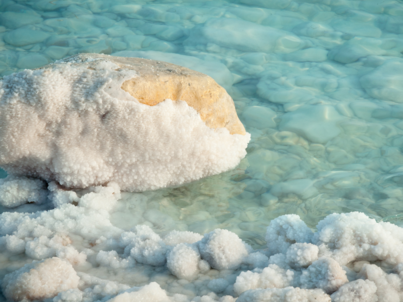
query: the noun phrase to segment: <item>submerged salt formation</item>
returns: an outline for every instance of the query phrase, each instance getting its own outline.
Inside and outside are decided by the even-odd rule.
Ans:
[[[173,64],[136,58],[122,58],[91,54],[76,56],[38,70],[27,70],[5,77],[0,83],[0,165],[13,175],[24,175],[41,178],[47,181],[56,181],[66,187],[82,188],[114,182],[118,183],[122,190],[141,191],[177,185],[234,168],[245,155],[245,150],[250,137],[237,117],[232,99],[213,79],[200,73]]]
[[[119,186],[112,182],[106,187],[92,187],[84,191],[68,191],[51,182],[49,189],[54,208],[40,213],[9,212],[0,214],[0,252],[5,259],[20,255],[40,261],[27,264],[20,269],[5,275],[2,281],[3,292],[9,301],[35,300],[47,298],[49,302],[122,301],[201,302],[232,302],[236,301],[257,302],[288,302],[292,301],[313,302],[348,302],[403,301],[403,229],[390,223],[376,221],[361,213],[332,214],[319,222],[314,233],[297,215],[285,215],[272,220],[266,230],[267,249],[255,250],[231,231],[218,229],[203,235],[187,231],[171,231],[164,235],[157,234],[148,225],[138,225],[130,230],[122,230],[111,223],[111,216],[121,196]],[[21,182],[34,184],[36,180],[20,179]]]

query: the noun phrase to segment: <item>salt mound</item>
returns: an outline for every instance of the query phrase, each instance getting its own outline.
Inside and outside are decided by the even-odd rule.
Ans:
[[[291,266],[298,267],[306,267],[310,265],[314,261],[318,259],[318,256],[319,248],[315,245],[307,243],[295,243],[288,248],[286,255],[287,260],[290,264]]]
[[[20,301],[25,299],[30,300],[36,300],[54,297],[60,292],[65,291],[70,289],[74,289],[78,287],[79,278],[70,263],[59,258],[54,257],[41,262],[38,262],[24,266],[20,269],[5,276],[2,282],[2,286],[3,292],[7,299],[13,301]]]
[[[247,247],[243,241],[234,233],[227,230],[217,229],[205,235],[203,239],[198,244],[201,256],[205,260],[214,268],[219,270],[228,269],[235,269],[240,265],[243,259],[248,254]]]
[[[173,248],[168,255],[167,260],[167,266],[171,273],[179,278],[184,279],[190,279],[196,276],[199,270],[198,265],[199,265],[200,255],[198,250],[196,246],[184,243],[180,243]]]
[[[0,164],[10,174],[38,177],[48,181],[56,181],[65,187],[82,188],[116,182],[124,191],[141,191],[182,184],[234,168],[246,154],[245,149],[250,139],[236,115],[235,108],[229,95],[208,76],[173,64],[136,58],[121,58],[102,55],[79,55],[38,70],[27,70],[4,77],[0,84]]]
[[[359,280],[354,281],[344,285],[335,293],[331,295],[332,301],[337,302],[363,301],[368,302],[374,302],[378,301],[377,297],[375,294],[377,289],[375,285],[372,281],[368,280],[363,280],[359,279]]]
[[[320,251],[319,256],[330,256],[342,265],[345,265],[354,261],[360,260],[371,261],[380,261],[387,265],[396,265],[403,262],[403,237],[402,229],[392,224],[383,222],[379,223],[362,213],[353,212],[345,214],[331,214],[317,224],[317,231],[312,238],[312,242],[318,246]]]
[[[312,263],[306,270],[305,269],[302,273],[300,281],[304,288],[319,288],[323,289],[326,293],[332,293],[336,291],[344,284],[348,282],[347,278],[346,273],[342,268],[338,262],[331,258],[322,258]]]
[[[166,260],[166,256],[167,248],[165,244],[160,237],[149,227],[145,225],[139,225],[135,227],[134,232],[124,232],[121,236],[120,246],[125,247],[125,253],[130,255],[134,259],[138,262],[155,266],[160,266],[165,264]]]
[[[266,240],[268,243],[268,249],[271,254],[282,253],[286,253],[288,248],[294,243],[298,242],[301,243],[309,242],[311,237],[313,233],[300,218],[298,215],[292,215],[287,215],[281,216],[271,221],[271,222],[267,229],[266,236]]]

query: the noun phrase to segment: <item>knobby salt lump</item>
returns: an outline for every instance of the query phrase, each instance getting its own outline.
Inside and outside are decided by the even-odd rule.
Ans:
[[[245,150],[250,138],[237,116],[233,101],[226,91],[208,76],[186,68],[164,62],[135,58],[123,58],[92,54],[76,56],[38,70],[27,70],[5,77],[0,83],[0,164],[10,174],[38,177],[47,181],[56,181],[63,186],[73,188],[83,188],[115,182],[124,191],[141,191],[182,184],[234,168],[246,154]]]

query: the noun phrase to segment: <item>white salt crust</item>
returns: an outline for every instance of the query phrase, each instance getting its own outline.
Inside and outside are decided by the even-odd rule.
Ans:
[[[136,71],[121,69],[117,65],[105,59],[87,59],[97,63],[89,68],[87,63],[76,57],[55,63],[51,68],[39,70],[26,70],[5,77],[0,82],[0,164],[11,174],[39,177],[48,181],[55,180],[63,186],[74,188],[81,188],[115,182],[125,191],[142,191],[178,185],[234,168],[246,154],[246,147],[250,139],[250,135],[232,135],[224,128],[214,130],[207,127],[196,111],[185,102],[166,100],[155,106],[144,105],[120,88],[123,82],[136,76]],[[18,201],[4,201],[5,204],[18,204]]]
[[[83,191],[67,191],[53,183],[49,185],[49,197],[55,206],[52,210],[30,214],[16,212],[0,214],[0,247],[1,255],[15,256],[19,254],[40,261],[27,264],[20,269],[5,275],[2,281],[3,293],[9,301],[38,300],[47,298],[46,302],[84,302],[97,301],[130,302],[134,301],[189,302],[233,302],[239,297],[237,301],[258,302],[296,301],[323,302],[348,302],[403,301],[403,229],[386,222],[378,223],[361,213],[332,214],[319,222],[315,232],[311,231],[297,215],[285,215],[272,220],[267,228],[267,250],[254,250],[232,232],[221,229],[202,235],[185,231],[172,231],[162,238],[146,225],[137,225],[133,230],[125,231],[113,226],[109,219],[120,196],[119,185],[112,183],[106,187],[92,187]],[[133,273],[130,277],[145,286],[131,286],[124,284],[125,276]],[[117,272],[122,283],[110,280]],[[102,272],[102,278],[92,276],[92,272]],[[61,196],[75,196],[70,200]],[[152,274],[152,279],[143,275]]]
[[[207,260],[212,267],[219,270],[228,269],[236,269],[241,263],[244,257],[246,257],[248,253],[247,247],[243,241],[234,233],[227,230],[217,229],[205,235],[198,243],[198,248],[203,259]]]
[[[2,287],[3,293],[8,300],[16,301],[20,301],[25,299],[30,300],[39,300],[52,297],[61,292],[78,288],[79,278],[72,265],[68,262],[55,257],[27,265],[16,271],[5,276],[2,282]]]
[[[10,177],[10,176],[6,179],[0,179],[0,205],[5,207],[10,208],[16,207],[28,203],[35,203],[39,204],[45,202],[47,198],[47,193],[44,182],[38,179],[30,179],[23,177]]]
[[[196,276],[199,271],[199,267],[200,255],[199,251],[196,245],[192,245],[184,243],[181,243],[176,245],[169,253],[167,257],[167,266],[171,273],[181,279],[191,279]]]

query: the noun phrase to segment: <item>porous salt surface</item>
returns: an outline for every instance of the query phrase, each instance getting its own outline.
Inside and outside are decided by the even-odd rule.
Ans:
[[[0,84],[0,115],[2,134],[0,148],[0,160],[4,168],[11,174],[39,177],[49,181],[56,180],[65,187],[85,188],[92,185],[117,182],[124,191],[143,191],[182,184],[234,168],[246,154],[246,147],[250,139],[250,135],[230,134],[226,128],[211,129],[202,120],[196,110],[183,101],[173,101],[168,99],[155,106],[143,105],[120,88],[126,80],[138,77],[134,70],[123,69],[106,58],[87,58],[73,57],[57,63],[50,68],[37,70],[27,70],[4,77]],[[21,128],[31,129],[22,134]],[[18,205],[18,201],[4,205]],[[89,67],[86,62],[93,62]]]
[[[56,184],[49,184],[50,201],[36,199],[47,191],[30,178],[23,187],[39,188],[14,195],[2,195],[1,244],[8,249],[0,252],[0,278],[33,261],[48,257],[70,258],[80,279],[78,288],[62,292],[50,300],[72,302],[110,300],[125,292],[139,292],[143,286],[155,281],[173,301],[209,301],[234,302],[234,285],[240,273],[250,271],[261,284],[265,284],[263,270],[270,266],[275,271],[295,272],[290,287],[253,289],[242,293],[237,301],[330,301],[401,301],[403,265],[397,264],[402,231],[386,221],[403,227],[403,138],[403,108],[401,102],[403,31],[401,1],[287,0],[277,1],[255,0],[178,1],[119,0],[69,1],[21,1],[3,0],[0,4],[0,74],[5,75],[27,68],[35,68],[76,53],[89,52],[147,57],[176,63],[208,74],[226,88],[235,102],[239,117],[252,136],[247,156],[235,170],[177,188],[132,194],[125,193],[116,201],[116,186],[86,191],[65,191]],[[253,248],[236,271],[212,269],[207,260],[199,259],[197,276],[180,280],[165,267],[138,263],[130,252],[121,238],[123,232],[136,233],[136,225],[149,226],[162,240],[138,241],[145,246],[160,248],[164,242],[167,253],[179,244],[196,244],[208,233],[219,228],[233,232]],[[339,267],[328,258],[335,260],[350,280],[333,293],[326,293],[323,289],[295,288],[302,277],[312,285],[318,280],[313,273],[327,266],[344,279]],[[330,216],[318,227],[320,235],[311,235],[319,221],[333,213],[345,213],[360,211],[367,216]],[[321,275],[324,281],[320,286],[326,289],[338,283]],[[265,230],[271,222],[273,242],[267,244]],[[10,185],[8,193],[21,190],[18,182]],[[300,216],[299,224],[295,216],[272,220],[286,213]],[[323,257],[327,259],[308,269],[314,262]],[[186,268],[183,260],[177,267]],[[154,286],[156,294],[162,292]]]
[[[47,191],[46,193],[44,182],[38,179],[30,179],[22,177],[18,177],[14,178],[14,180],[11,176],[8,180],[0,179],[0,204],[5,207],[16,207],[30,202],[39,204],[45,202],[47,198]]]
[[[2,284],[3,292],[7,299],[16,301],[27,300],[40,300],[48,298],[52,298],[60,292],[62,292],[78,288],[79,278],[76,272],[70,263],[55,257],[54,258],[50,258],[38,263],[33,263],[25,266],[4,277]]]

